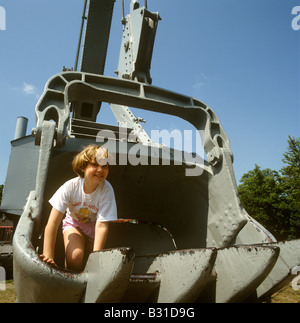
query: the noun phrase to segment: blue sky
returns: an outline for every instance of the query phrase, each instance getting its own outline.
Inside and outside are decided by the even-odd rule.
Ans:
[[[218,116],[222,125],[230,139],[235,159],[234,166],[237,180],[257,164],[263,168],[280,169],[283,165],[281,158],[287,147],[288,135],[300,137],[300,32],[292,29],[292,20],[297,17],[292,14],[292,9],[300,4],[298,0],[148,0],[148,6],[151,11],[159,11],[163,20],[159,24],[152,63],[151,75],[154,85],[194,97],[204,102],[212,108]],[[62,66],[73,67],[75,58],[84,0],[0,0],[0,6],[6,10],[6,30],[0,30],[0,123],[1,135],[0,184],[4,184],[10,151],[10,142],[14,136],[16,120],[19,115],[29,118],[28,135],[35,126],[34,108],[48,78],[62,71]],[[115,6],[105,74],[112,77],[117,68],[122,30],[121,21],[121,0],[117,0]],[[141,113],[139,116],[147,118],[146,130],[161,128],[172,129],[185,127],[179,120],[169,117],[149,119],[150,115]],[[101,122],[116,124],[110,112],[106,110],[106,114],[99,116]],[[125,0],[128,13],[129,0]]]

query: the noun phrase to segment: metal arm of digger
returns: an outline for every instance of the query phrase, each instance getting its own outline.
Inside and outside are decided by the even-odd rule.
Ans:
[[[158,13],[153,13],[147,10],[147,3],[141,9],[139,2],[135,0],[130,2],[130,14],[124,17],[124,4],[123,7],[123,17],[122,21],[123,27],[123,35],[121,44],[118,69],[115,73],[122,79],[133,80],[151,85],[152,81],[150,74],[151,63],[155,39],[158,23],[161,19]],[[139,119],[135,117],[130,109],[126,106],[113,104],[111,102],[110,106],[117,120],[119,125],[125,124],[127,127],[132,129],[139,142],[147,145],[151,143],[151,139],[140,124]]]

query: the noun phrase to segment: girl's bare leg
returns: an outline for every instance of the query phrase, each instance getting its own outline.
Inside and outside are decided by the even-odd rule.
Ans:
[[[65,255],[66,259],[66,269],[72,270],[78,272],[82,271],[83,269],[83,263],[85,251],[85,238],[83,234],[75,228],[72,228],[65,231],[64,234]]]

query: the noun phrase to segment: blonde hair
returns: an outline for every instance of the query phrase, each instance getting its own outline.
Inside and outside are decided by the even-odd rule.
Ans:
[[[85,149],[75,156],[72,163],[73,171],[78,175],[83,178],[84,176],[84,171],[88,165],[89,164],[93,164],[97,163],[100,164],[99,161],[101,160],[103,165],[103,160],[107,159],[105,164],[107,164],[108,156],[108,151],[107,149],[97,145],[89,145],[89,146],[85,148]]]

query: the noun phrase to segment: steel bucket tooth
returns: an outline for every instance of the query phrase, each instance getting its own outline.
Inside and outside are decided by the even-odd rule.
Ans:
[[[234,246],[228,248],[218,249],[217,257],[215,266],[216,274],[216,279],[208,285],[198,299],[199,302],[216,303],[225,303],[242,302],[249,297],[267,276],[270,272],[275,264],[279,254],[280,249],[276,246],[272,247],[258,246]]]
[[[189,250],[181,250],[168,253],[158,256],[149,267],[148,272],[158,272],[160,277],[160,287],[155,302],[162,303],[186,303],[195,301],[207,283],[214,265],[216,257],[216,249],[191,249]]]
[[[294,268],[300,266],[300,240],[290,240],[292,241],[287,241],[275,243],[267,244],[264,246],[275,247],[280,248],[280,253],[277,261],[274,267],[268,276],[256,290],[256,297],[261,300],[266,299],[286,285],[291,282],[294,276],[292,272]]]
[[[120,302],[128,286],[133,266],[134,254],[131,248],[120,248],[118,249],[113,249],[92,253],[88,260],[84,271],[87,275],[87,285],[84,300],[85,303],[115,303]]]

